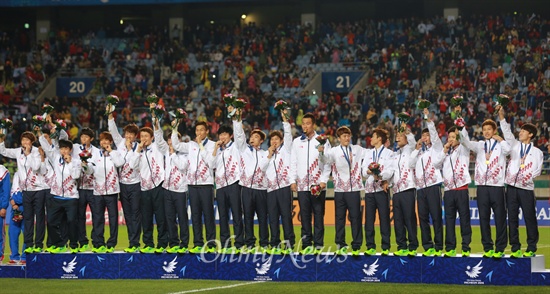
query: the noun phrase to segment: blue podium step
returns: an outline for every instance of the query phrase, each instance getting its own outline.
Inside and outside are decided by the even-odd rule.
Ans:
[[[0,277],[62,279],[206,279],[229,280],[283,281],[376,282],[448,284],[483,285],[550,285],[550,270],[544,269],[544,256],[515,259],[509,258],[489,259],[476,255],[466,258],[425,257],[421,256],[411,257],[350,255],[340,256],[331,254],[311,255],[269,255],[253,254],[233,255],[211,254],[186,254],[182,255],[164,254],[130,254],[122,253],[102,254],[82,253],[80,254],[31,254],[27,256],[27,266],[0,266]]]

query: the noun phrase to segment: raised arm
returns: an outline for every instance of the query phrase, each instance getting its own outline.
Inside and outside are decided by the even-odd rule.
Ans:
[[[163,154],[167,153],[169,150],[169,146],[163,137],[163,133],[162,129],[159,128],[155,128],[154,132],[154,136],[155,142],[156,143],[158,147],[160,152]]]
[[[406,134],[407,140],[407,146],[411,148],[411,150],[414,150],[416,145],[416,140],[414,136],[411,132],[407,132]]]
[[[463,128],[460,132],[460,142],[463,146],[472,151],[475,153],[478,153],[478,150],[475,142],[470,141],[470,140],[467,130],[466,132],[466,128]]]
[[[233,120],[234,140],[235,143],[239,151],[243,152],[246,150],[247,146],[245,133],[242,125],[242,121]]]
[[[14,159],[17,158],[17,157],[19,153],[17,152],[21,152],[21,148],[6,148],[5,145],[4,138],[0,138],[0,155],[2,155],[2,156]]]
[[[501,129],[503,133],[504,139],[512,146],[517,144],[518,142],[512,133],[510,124],[503,118],[501,118],[500,123]]]
[[[320,179],[320,183],[328,183],[329,177],[330,179],[331,169],[331,165],[327,164],[324,164],[323,167],[322,173]],[[327,150],[331,149],[331,145],[329,141],[327,139],[327,141],[325,144],[325,150]]]
[[[44,135],[40,135],[39,138],[39,142],[45,154],[48,159],[53,159],[57,150],[55,149],[55,145],[51,145],[47,140]]]
[[[284,139],[284,143],[283,148],[284,148],[289,152],[291,152],[292,148],[293,137],[292,136],[291,126],[290,123],[286,122],[283,122]]]
[[[294,144],[292,144],[291,153],[291,157],[289,173],[289,179],[291,184],[296,184],[297,172],[297,154],[296,145]]]
[[[432,144],[432,146],[436,152],[439,152],[443,150],[443,145],[441,140],[438,135],[435,125],[432,121],[428,121],[427,124],[430,136],[430,140]]]
[[[122,135],[119,132],[116,123],[112,114],[109,115],[108,124],[108,130],[111,134],[113,138],[113,140],[118,146],[123,139]]]
[[[184,153],[189,153],[189,143],[183,142],[180,141],[178,137],[177,128],[173,130],[171,136],[172,145],[174,149],[175,150]]]

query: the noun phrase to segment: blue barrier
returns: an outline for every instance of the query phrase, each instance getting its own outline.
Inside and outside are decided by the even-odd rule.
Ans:
[[[0,266],[0,277],[10,278],[73,279],[205,279],[228,280],[282,281],[377,282],[445,284],[480,285],[550,285],[550,271],[544,269],[544,256],[515,259],[510,258],[494,259],[483,258],[478,255],[466,258],[423,257],[419,255],[415,257],[375,256],[359,256],[326,254],[316,255],[267,255],[255,254],[229,255],[208,253],[204,254],[128,254],[124,253],[102,254],[83,253],[81,254],[31,254],[27,256],[27,266]]]

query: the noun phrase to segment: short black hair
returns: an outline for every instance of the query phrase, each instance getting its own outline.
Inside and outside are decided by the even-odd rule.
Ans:
[[[530,123],[526,123],[520,128],[528,132],[533,135],[531,139],[536,137],[538,133],[536,126]]]
[[[302,118],[302,122],[303,120],[303,119],[308,118],[312,120],[312,124],[316,125],[314,124],[316,124],[316,120],[315,116],[311,113],[306,113]]]
[[[231,126],[227,125],[221,125],[218,130],[217,133],[219,135],[223,133],[226,133],[230,135],[231,137],[233,134],[233,128]]]
[[[71,151],[73,147],[73,143],[70,140],[60,139],[59,142],[59,148],[69,148]]]
[[[88,127],[84,127],[81,131],[81,137],[82,135],[86,135],[88,136],[93,140],[95,137],[95,133],[92,129]]]

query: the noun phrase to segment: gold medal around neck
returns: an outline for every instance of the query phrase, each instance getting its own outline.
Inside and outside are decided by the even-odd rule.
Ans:
[[[486,165],[489,165],[490,161],[488,160],[486,160]]]
[[[524,163],[520,164],[520,168],[522,169],[526,166],[523,164]]]

